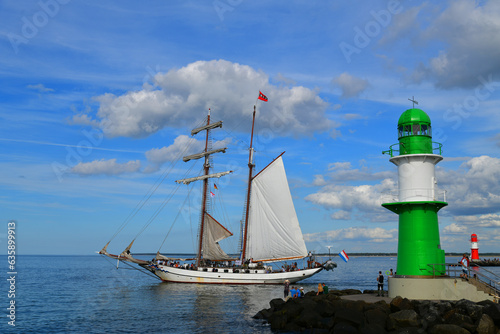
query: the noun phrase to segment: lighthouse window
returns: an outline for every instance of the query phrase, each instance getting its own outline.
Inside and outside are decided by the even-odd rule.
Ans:
[[[420,128],[420,124],[413,124],[412,129],[413,127],[413,135],[419,135]]]
[[[399,126],[398,129],[398,138],[402,137],[403,135],[403,126]]]
[[[403,135],[406,136],[410,136],[411,134],[411,125],[405,125],[404,127],[404,131]]]
[[[424,135],[428,135],[428,129],[427,125],[421,125],[421,134]]]

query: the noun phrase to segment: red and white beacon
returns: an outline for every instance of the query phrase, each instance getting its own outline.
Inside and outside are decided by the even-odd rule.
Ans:
[[[471,261],[477,261],[481,260],[479,258],[478,250],[477,235],[476,234],[472,234],[471,237]]]

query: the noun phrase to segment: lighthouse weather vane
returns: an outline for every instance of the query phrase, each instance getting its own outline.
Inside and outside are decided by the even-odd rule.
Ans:
[[[409,101],[413,102],[413,107],[414,109],[416,103],[418,106],[418,102],[414,99],[414,95],[411,100],[409,97],[408,99]]]

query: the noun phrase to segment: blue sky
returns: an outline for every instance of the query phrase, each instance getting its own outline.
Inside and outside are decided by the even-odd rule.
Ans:
[[[190,130],[200,124],[211,107],[213,120],[224,120],[224,128],[213,132],[214,146],[228,146],[227,153],[214,156],[214,170],[234,169],[234,174],[219,182],[212,213],[236,235],[224,245],[230,251],[237,248],[239,223],[242,217],[251,113],[260,89],[270,100],[258,104],[255,145],[258,171],[282,151],[294,202],[308,248],[325,253],[330,245],[333,252],[397,252],[397,216],[380,206],[382,195],[397,190],[397,170],[381,152],[397,141],[396,125],[400,114],[413,105],[408,99],[414,97],[433,122],[433,140],[442,143],[444,160],[435,168],[440,188],[447,191],[449,206],[439,212],[441,243],[445,251],[460,252],[470,250],[470,233],[478,234],[480,251],[500,252],[500,112],[500,3],[493,1],[381,1],[333,2],[216,0],[212,1],[151,1],[146,4],[129,1],[112,2],[51,0],[17,2],[8,0],[0,3],[0,165],[2,221],[17,220],[18,251],[22,254],[89,254],[102,248],[165,171],[169,173],[147,204],[113,240],[108,250],[120,253],[135,236],[134,252],[193,252],[197,227],[199,186],[182,186],[157,215],[156,211],[188,170],[197,176],[202,164],[174,162],[182,153],[193,153],[203,145],[201,135],[190,139]],[[144,232],[138,235],[152,215],[156,217]],[[4,227],[1,243],[7,239]]]

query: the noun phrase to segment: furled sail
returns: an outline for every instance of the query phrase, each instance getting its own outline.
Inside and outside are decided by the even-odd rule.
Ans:
[[[119,258],[124,258],[128,261],[138,264],[147,264],[150,262],[143,260],[137,259],[132,256],[130,250],[132,246],[135,241],[135,238],[129,245],[119,256]]]
[[[169,257],[162,255],[158,250],[155,259],[156,260],[166,260],[185,261],[190,261],[195,259],[193,258],[177,258]]]
[[[206,152],[199,153],[183,157],[183,161],[186,162],[187,162],[194,159],[199,159],[208,155],[221,152],[225,153],[226,149],[227,151],[227,146],[226,148],[222,148],[213,150]]]
[[[307,251],[293,203],[281,155],[252,179],[250,203],[246,257],[255,261],[272,261],[307,257]]]
[[[111,255],[107,252],[107,248],[111,241],[109,241],[102,249],[102,250],[97,253],[104,255],[109,256]]]
[[[222,127],[222,121],[218,121],[218,122],[210,124],[194,129],[191,131],[191,135],[193,136],[198,133],[204,130],[208,130],[213,129],[218,127]]]
[[[203,258],[209,260],[227,260],[232,259],[219,246],[218,242],[228,237],[234,235],[219,223],[211,216],[205,212],[205,221],[203,233],[203,245],[202,250],[203,254]]]
[[[174,181],[178,183],[188,184],[195,181],[202,180],[209,178],[219,178],[223,176],[233,172],[234,171],[228,171],[224,172],[221,172],[212,174],[189,178],[185,179],[178,180]]]

